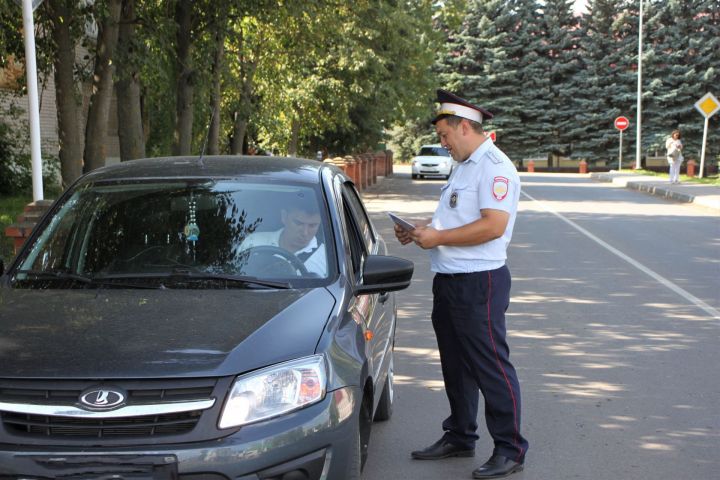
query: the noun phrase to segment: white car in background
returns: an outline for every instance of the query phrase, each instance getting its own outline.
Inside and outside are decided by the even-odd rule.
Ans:
[[[427,176],[441,176],[448,179],[453,169],[456,164],[446,149],[439,144],[421,145],[418,155],[412,158],[411,174],[412,179],[423,178]]]

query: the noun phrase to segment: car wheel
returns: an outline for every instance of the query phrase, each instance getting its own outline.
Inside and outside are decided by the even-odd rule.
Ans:
[[[416,174],[411,174],[411,178],[413,179],[417,179],[418,177],[418,175]]]
[[[394,397],[394,383],[393,379],[394,373],[394,355],[392,349],[390,352],[390,359],[387,376],[384,385],[380,400],[374,416],[374,421],[386,421],[390,419],[393,413]]]

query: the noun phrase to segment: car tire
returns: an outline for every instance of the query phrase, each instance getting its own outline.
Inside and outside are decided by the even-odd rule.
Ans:
[[[392,350],[390,352],[390,362],[388,368],[388,373],[383,388],[382,394],[374,416],[374,421],[386,421],[390,419],[393,413],[394,397],[394,354]]]
[[[411,178],[413,179],[417,179],[418,177],[418,175],[416,174],[411,174]]]

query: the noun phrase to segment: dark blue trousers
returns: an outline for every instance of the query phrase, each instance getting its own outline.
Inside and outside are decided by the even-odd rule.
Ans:
[[[432,322],[437,338],[446,393],[449,400],[451,415],[442,423],[446,439],[451,443],[468,448],[474,448],[475,441],[479,438],[476,432],[480,390],[485,400],[485,418],[488,430],[494,441],[494,453],[522,462],[529,444],[520,432],[521,412],[520,390],[516,372],[509,358],[509,348],[506,341],[505,312],[509,304],[511,278],[508,267],[504,266],[496,270],[463,274],[436,274],[433,283],[433,301]]]

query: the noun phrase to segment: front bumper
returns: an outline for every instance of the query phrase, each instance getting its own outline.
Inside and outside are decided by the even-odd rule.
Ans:
[[[424,163],[413,163],[411,168],[412,174],[417,175],[441,175],[446,176],[451,173],[452,165],[448,165],[441,163],[437,163],[428,162]]]
[[[358,427],[359,389],[347,387],[327,394],[322,402],[284,416],[244,427],[228,437],[198,443],[102,448],[25,447],[12,445],[0,445],[0,479],[6,480],[59,478],[67,474],[78,475],[71,478],[162,480],[174,478],[192,480],[270,480],[282,477],[285,473],[297,470],[305,473],[308,480],[343,479],[354,448]]]

